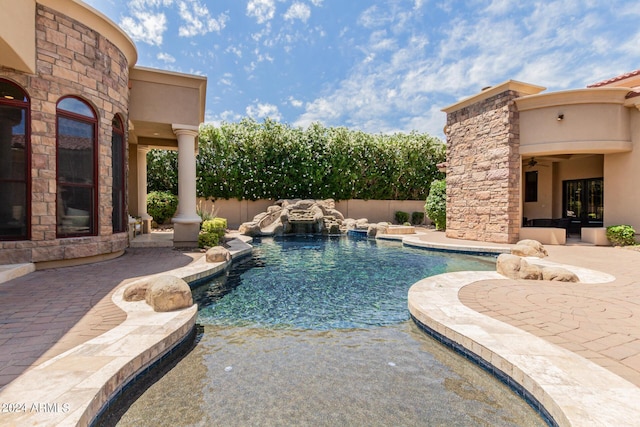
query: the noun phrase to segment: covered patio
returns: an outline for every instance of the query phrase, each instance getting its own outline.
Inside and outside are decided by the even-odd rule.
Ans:
[[[447,237],[494,242],[513,243],[520,239],[531,238],[547,244],[565,244],[567,238],[578,238],[588,244],[607,245],[606,226],[624,224],[640,231],[640,188],[637,183],[640,172],[640,153],[634,146],[640,143],[640,69],[581,89],[544,93],[545,88],[512,80],[489,88],[442,110],[447,113]]]
[[[129,124],[129,215],[142,219],[142,234],[150,234],[152,217],[147,213],[147,163],[146,154],[151,149],[178,150],[178,180],[179,202],[177,214],[172,220],[174,224],[173,246],[196,247],[201,219],[196,211],[196,167],[195,158],[198,148],[198,127],[204,120],[206,89],[206,77],[182,74],[139,67],[132,69],[130,77],[131,97]]]

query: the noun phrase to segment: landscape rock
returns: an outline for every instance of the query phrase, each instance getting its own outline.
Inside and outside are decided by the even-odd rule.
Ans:
[[[538,266],[533,264],[529,264],[525,259],[521,259],[520,268],[518,276],[519,279],[532,280],[541,280],[543,275],[542,272],[542,268]]]
[[[530,239],[526,239],[518,242],[516,244],[511,250],[511,254],[519,256],[544,258],[548,256],[548,252],[541,243],[535,240]]]
[[[147,280],[143,280],[135,283],[131,285],[126,288],[123,295],[123,299],[130,302],[135,301],[140,301],[146,299],[146,294],[151,282]]]
[[[564,268],[560,267],[545,267],[542,271],[543,275],[542,280],[569,282],[577,283],[579,280],[578,276],[574,273]]]
[[[212,263],[223,262],[227,262],[231,260],[231,256],[229,250],[221,246],[215,246],[207,250],[205,256],[207,262]]]
[[[150,278],[151,284],[146,293],[146,303],[152,307],[157,312],[165,312],[177,310],[193,306],[193,300],[191,290],[188,284],[183,280],[177,277],[168,275],[162,275]]]
[[[530,264],[520,256],[508,254],[500,254],[496,264],[496,271],[501,274],[511,279],[517,280],[521,279],[532,280],[539,280],[542,276],[542,269],[538,266]]]
[[[569,282],[580,282],[576,274],[562,267],[543,267],[529,263],[523,258],[519,256],[511,254],[500,254],[497,260],[496,267],[496,271],[504,276],[511,279],[518,280],[522,279],[527,280],[543,280]]]
[[[496,266],[496,271],[500,274],[509,278],[514,279],[518,279],[521,263],[522,258],[518,256],[509,254],[500,254],[497,259]]]

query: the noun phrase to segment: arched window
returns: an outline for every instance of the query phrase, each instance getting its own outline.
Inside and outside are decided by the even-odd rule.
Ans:
[[[112,175],[113,179],[112,188],[112,219],[113,233],[122,232],[126,231],[125,214],[125,162],[124,129],[123,122],[117,114],[112,121]]]
[[[58,102],[57,109],[57,237],[67,237],[97,234],[97,137],[97,120],[95,112],[86,102],[74,97],[65,97]]]
[[[4,79],[0,79],[0,240],[27,240],[30,235],[30,193],[29,189],[30,173],[30,101],[24,90],[17,85]]]

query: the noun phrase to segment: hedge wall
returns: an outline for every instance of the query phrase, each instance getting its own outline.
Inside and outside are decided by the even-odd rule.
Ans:
[[[400,200],[425,200],[432,180],[444,177],[435,166],[445,159],[444,144],[437,138],[415,132],[408,134],[374,135],[342,128],[328,128],[316,123],[305,129],[292,127],[268,119],[261,123],[247,118],[238,123],[224,123],[219,127],[205,125],[201,127],[197,160],[197,189],[199,197],[249,199],[311,198]],[[149,190],[177,190],[177,153],[153,150],[148,155],[148,170]]]

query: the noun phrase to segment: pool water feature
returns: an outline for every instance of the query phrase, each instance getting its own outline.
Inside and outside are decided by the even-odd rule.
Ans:
[[[257,243],[253,256],[231,269],[226,276],[205,284],[193,291],[201,306],[198,322],[204,327],[196,347],[133,403],[117,424],[122,426],[251,425],[352,425],[541,426],[545,424],[538,414],[506,386],[478,367],[425,335],[409,318],[406,302],[408,288],[423,276],[459,269],[495,268],[493,261],[476,257],[450,255],[403,247],[399,244],[347,239],[319,240],[306,237],[282,241],[267,239]],[[323,276],[323,270],[334,271],[334,279]],[[401,253],[407,262],[395,259]],[[400,269],[390,276],[383,273]]]

